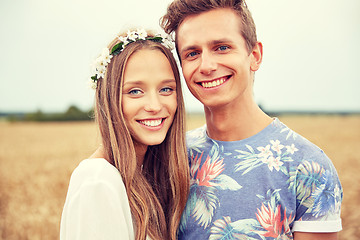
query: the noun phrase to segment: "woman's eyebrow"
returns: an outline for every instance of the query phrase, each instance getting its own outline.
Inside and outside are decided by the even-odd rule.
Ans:
[[[166,79],[161,82],[163,83],[176,83],[175,79]]]
[[[124,82],[123,86],[130,85],[134,85],[138,86],[143,84],[144,82],[145,81],[137,80],[129,80],[125,82]]]

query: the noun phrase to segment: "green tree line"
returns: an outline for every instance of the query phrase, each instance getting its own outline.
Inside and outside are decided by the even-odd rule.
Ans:
[[[88,111],[84,111],[80,110],[77,106],[71,105],[65,112],[61,113],[45,113],[40,110],[37,111],[32,113],[19,114],[15,115],[8,115],[7,118],[10,121],[35,121],[39,122],[52,121],[89,121],[94,120],[94,114],[93,110]]]

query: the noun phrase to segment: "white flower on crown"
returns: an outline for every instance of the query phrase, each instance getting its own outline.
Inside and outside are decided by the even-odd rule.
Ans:
[[[89,80],[88,84],[89,88],[94,89],[92,90],[96,90],[97,86],[97,82],[91,79],[92,80]]]
[[[106,66],[101,67],[97,68],[95,74],[97,75],[97,79],[102,78],[104,78],[106,70]]]
[[[120,42],[123,42],[123,49],[129,42],[127,39],[127,37],[119,36],[118,38]]]
[[[146,29],[139,29],[137,30],[138,38],[142,40],[146,40],[146,38],[148,35],[146,31],[144,30]]]
[[[92,66],[92,70],[94,74],[91,78],[90,85],[92,89],[96,89],[97,85],[97,80],[105,77],[106,69],[108,64],[110,63],[113,56],[112,52],[117,51],[116,55],[124,49],[129,43],[134,42],[138,40],[147,40],[148,36],[147,32],[143,29],[137,29],[136,31],[132,31],[128,30],[126,37],[120,36],[117,37],[120,42],[118,43],[122,43],[122,48],[114,50],[114,48],[118,47],[118,44],[114,46],[110,53],[110,51],[108,48],[104,48],[101,54],[95,61]],[[156,34],[155,37],[161,37],[160,41],[163,45],[173,51],[174,47],[173,41],[170,35],[162,34]],[[153,40],[158,42],[159,39]],[[148,39],[152,40],[152,37],[148,38]]]
[[[104,48],[101,55],[102,59],[103,63],[104,61],[104,66],[106,62],[107,63],[106,66],[109,62],[110,63],[112,56],[111,54],[110,56],[110,52],[108,48]]]
[[[136,40],[138,36],[137,32],[136,31],[132,31],[128,30],[127,33],[127,38],[133,41],[137,41]]]
[[[163,45],[170,49],[171,50],[175,49],[174,48],[173,40],[172,40],[170,35],[164,34],[159,35],[162,37]]]
[[[95,61],[92,67],[93,67],[93,71],[95,72],[97,80],[98,79],[104,76],[107,65],[110,63],[112,56],[110,53],[108,48],[104,48],[101,54]]]
[[[96,59],[95,64],[95,70],[97,69],[101,69],[106,67],[108,64],[108,63],[104,58],[100,57]]]

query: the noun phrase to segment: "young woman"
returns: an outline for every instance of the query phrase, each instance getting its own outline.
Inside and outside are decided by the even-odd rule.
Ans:
[[[62,215],[60,231],[60,239],[112,239],[176,239],[177,231],[182,212],[186,204],[189,182],[189,176],[184,135],[184,108],[178,68],[168,45],[167,38],[150,34],[141,29],[116,38],[96,61],[95,73],[91,80],[96,90],[96,101],[95,112],[102,139],[102,146],[88,159],[82,161],[72,174],[65,204]]]

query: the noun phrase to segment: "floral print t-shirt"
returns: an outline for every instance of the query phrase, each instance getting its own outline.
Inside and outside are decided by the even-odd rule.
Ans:
[[[179,230],[179,239],[293,239],[292,233],[296,231],[311,232],[336,232],[342,230],[340,215],[340,210],[342,198],[342,188],[336,171],[331,161],[322,150],[301,136],[294,132],[276,118],[273,122],[257,134],[244,140],[227,142],[212,140],[206,135],[206,126],[187,132],[187,141],[189,157],[191,178],[189,198],[183,214]]]

